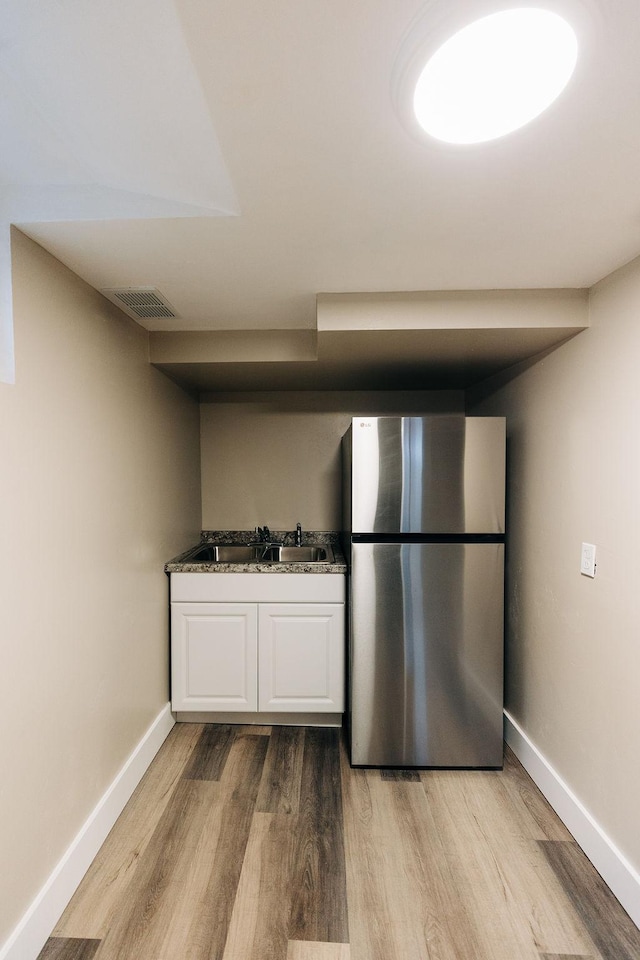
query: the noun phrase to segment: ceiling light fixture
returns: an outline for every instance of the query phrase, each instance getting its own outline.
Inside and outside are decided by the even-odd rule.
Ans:
[[[568,82],[574,70],[577,58],[577,40],[574,31],[562,17],[543,8],[518,8],[501,11],[472,22],[449,38],[431,57],[422,70],[415,87],[413,109],[420,126],[434,138],[451,144],[472,144],[496,139],[522,127],[540,114],[557,98]]]

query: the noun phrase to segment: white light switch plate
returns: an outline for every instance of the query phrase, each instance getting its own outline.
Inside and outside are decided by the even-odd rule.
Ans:
[[[589,577],[594,578],[596,573],[596,546],[588,543],[582,543],[581,560],[580,573]]]

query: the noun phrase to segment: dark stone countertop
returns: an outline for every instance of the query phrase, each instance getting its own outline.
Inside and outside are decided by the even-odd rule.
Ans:
[[[165,573],[298,573],[321,574],[346,574],[347,570],[346,560],[341,547],[339,534],[334,532],[311,531],[303,533],[303,546],[315,546],[330,545],[334,554],[334,561],[330,563],[304,562],[220,562],[192,562],[187,558],[202,545],[211,544],[227,544],[244,545],[256,541],[256,531],[202,531],[200,543],[193,546],[165,564]],[[272,531],[273,542],[281,543],[286,546],[294,546],[295,536],[294,532]]]

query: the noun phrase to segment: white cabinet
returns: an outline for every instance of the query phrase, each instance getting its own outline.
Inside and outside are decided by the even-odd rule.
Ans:
[[[174,710],[211,711],[248,711],[257,710],[257,608],[254,604],[193,603],[173,603],[171,613],[172,647],[172,706]]]
[[[340,604],[264,604],[259,606],[258,687],[258,706],[261,711],[292,712],[342,712],[344,708],[344,606]]]
[[[172,710],[182,712],[341,713],[344,709],[344,671],[345,649],[344,575],[319,575],[272,574],[171,574]]]

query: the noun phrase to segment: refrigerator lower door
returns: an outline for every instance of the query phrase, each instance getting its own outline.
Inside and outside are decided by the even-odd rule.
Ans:
[[[350,717],[351,761],[354,766],[501,767],[503,758],[503,663],[504,545],[500,543],[355,543],[353,549],[350,631]]]

